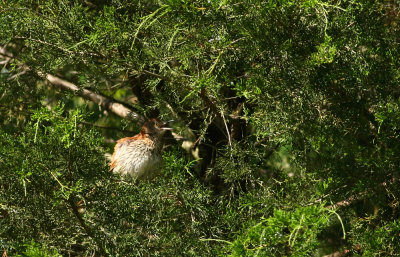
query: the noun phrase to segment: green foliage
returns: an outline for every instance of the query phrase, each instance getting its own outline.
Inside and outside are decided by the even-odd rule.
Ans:
[[[3,168],[1,174],[1,204],[4,217],[1,221],[1,234],[14,243],[35,239],[35,243],[45,242],[47,238],[52,238],[51,242],[62,250],[83,236],[77,221],[72,211],[68,209],[85,197],[101,178],[109,176],[102,167],[105,167],[105,161],[98,146],[101,138],[95,131],[88,131],[77,127],[83,116],[79,110],[69,111],[66,117],[60,115],[66,111],[61,107],[56,107],[53,112],[43,108],[33,113],[31,123],[27,126],[25,132],[19,135],[12,135],[1,131],[1,162]],[[67,241],[64,235],[72,235]],[[71,221],[66,223],[66,219]]]
[[[62,255],[58,254],[56,250],[50,251],[47,249],[41,246],[33,241],[31,241],[31,242],[24,245],[25,250],[22,251],[22,255],[15,255],[18,256],[39,257],[47,257],[56,256],[60,256]]]
[[[93,130],[87,130],[78,125],[85,115],[79,110],[67,112],[61,106],[51,110],[43,108],[33,113],[31,122],[24,133],[18,136],[1,133],[1,161],[4,168],[1,173],[1,230],[2,239],[17,250],[19,242],[33,239],[56,249],[64,255],[68,253],[77,254],[83,252],[116,255],[134,255],[150,254],[154,256],[177,255],[184,252],[190,255],[212,255],[216,250],[206,241],[198,239],[220,234],[225,228],[218,224],[219,214],[224,209],[218,199],[212,196],[212,191],[200,183],[189,171],[194,162],[186,162],[179,150],[165,153],[164,175],[152,181],[146,181],[139,183],[123,181],[109,173],[99,145],[101,141],[98,133]],[[34,243],[23,251],[34,256],[46,256],[47,252]]]
[[[232,243],[227,247],[232,250],[230,256],[309,256],[317,250],[319,242],[316,236],[328,226],[330,217],[333,213],[325,209],[321,206],[313,206],[311,207],[300,207],[293,211],[275,210],[273,216],[268,218],[264,218],[257,224],[249,228]]]
[[[372,227],[363,222],[359,222],[355,225],[354,238],[354,244],[363,250],[363,254],[366,256],[396,256],[400,249],[400,245],[398,241],[398,238],[400,230],[399,221],[395,221],[377,226]]]
[[[330,43],[332,41],[331,37],[327,36],[326,35],[324,42],[318,46],[317,47],[317,52],[312,54],[311,57],[311,62],[316,65],[320,65],[325,63],[329,63],[333,62],[335,55],[336,51],[336,47],[335,46],[331,46]]]
[[[400,164],[399,130],[400,64],[398,1],[349,0],[337,1],[306,0],[198,1],[124,1],[51,1],[3,0],[0,10],[0,48],[0,68],[0,241],[2,247],[18,254],[58,254],[127,256],[132,255],[164,256],[267,255],[298,256],[325,253],[324,247],[333,251],[347,249],[357,255],[396,255],[399,211],[398,168]],[[109,173],[105,153],[111,151],[113,140],[136,133],[141,125],[114,116],[105,104],[86,103],[74,93],[61,91],[43,78],[46,73],[56,75],[83,89],[123,102],[133,110],[147,117],[157,116],[176,120],[175,132],[182,135],[190,153],[200,158],[195,162],[176,146],[165,148],[163,173],[153,181],[127,182]],[[337,210],[343,222],[339,222],[322,204],[342,203]],[[348,239],[340,240],[344,226]]]

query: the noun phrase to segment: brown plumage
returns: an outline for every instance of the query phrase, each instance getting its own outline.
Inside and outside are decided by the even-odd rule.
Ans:
[[[168,124],[158,119],[149,119],[143,126],[139,134],[133,137],[128,137],[118,140],[115,146],[110,165],[110,170],[117,172],[125,176],[140,178],[150,178],[158,171],[161,163],[161,152],[163,145],[162,138],[166,130],[171,130],[171,128],[164,127]]]

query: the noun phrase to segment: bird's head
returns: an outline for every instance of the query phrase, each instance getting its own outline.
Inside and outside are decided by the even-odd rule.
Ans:
[[[171,130],[173,129],[167,126],[170,121],[165,122],[157,118],[153,118],[144,123],[143,127],[142,125],[141,133],[153,136],[161,137],[167,130]]]

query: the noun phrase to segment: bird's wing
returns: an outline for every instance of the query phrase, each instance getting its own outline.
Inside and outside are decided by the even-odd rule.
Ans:
[[[137,136],[131,137],[126,137],[118,140],[114,148],[114,151],[111,159],[110,166],[110,171],[111,171],[117,166],[120,156],[119,151],[122,146],[125,146],[130,144],[138,139],[138,134]]]

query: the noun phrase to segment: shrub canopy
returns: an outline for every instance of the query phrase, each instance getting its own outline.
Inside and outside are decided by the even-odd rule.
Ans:
[[[365,255],[395,255],[399,250],[399,175],[400,83],[399,1],[350,0],[208,1],[167,0],[163,1],[51,1],[11,0],[2,3],[0,13],[0,245],[6,255],[51,256],[55,255],[166,256],[319,256],[337,251]],[[164,152],[164,165],[161,175],[152,181],[131,182],[109,173],[106,156],[116,139],[138,133],[142,120],[155,116],[175,120],[175,141],[171,135]],[[127,109],[136,115],[127,115]]]

